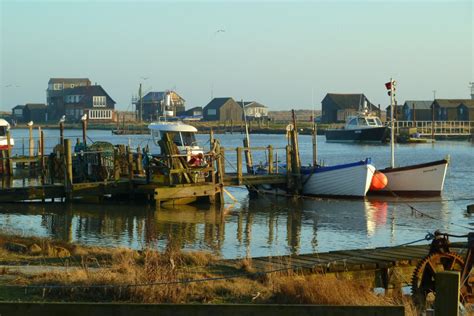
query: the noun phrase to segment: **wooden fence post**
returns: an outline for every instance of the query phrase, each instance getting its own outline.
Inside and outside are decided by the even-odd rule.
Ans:
[[[73,172],[72,165],[71,139],[65,139],[64,142],[64,147],[65,171],[65,187],[67,201],[72,199]]]
[[[436,273],[435,280],[436,295],[435,304],[435,310],[436,316],[454,316],[458,315],[459,308],[458,307],[459,303],[460,291],[460,276],[459,272],[453,271],[447,271],[443,272]]]
[[[41,147],[40,151],[41,151],[40,161],[41,175],[41,180],[43,186],[45,183],[45,157],[44,153],[45,149],[44,140],[44,131],[41,131],[40,136],[40,141]]]
[[[242,185],[242,147],[238,147],[236,148],[237,160],[237,171],[238,185]]]
[[[13,165],[11,159],[11,139],[10,132],[8,129],[6,133],[7,141],[7,150],[5,151],[7,158],[6,162],[6,166],[8,170],[8,175],[13,175]],[[4,171],[5,173],[5,170]]]
[[[273,173],[273,147],[274,146],[270,145],[268,147],[268,173],[271,174]]]

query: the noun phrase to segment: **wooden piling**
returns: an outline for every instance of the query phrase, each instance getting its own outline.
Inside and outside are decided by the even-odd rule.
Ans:
[[[136,160],[137,168],[137,173],[140,175],[144,174],[143,173],[142,156],[142,154],[140,146],[138,146],[137,149],[137,162]]]
[[[287,178],[287,188],[290,189],[293,187],[292,164],[293,166],[292,161],[291,147],[292,146],[288,145],[286,147],[286,154]]]
[[[238,184],[241,185],[242,185],[242,152],[243,148],[242,147],[238,147],[236,148],[237,160],[237,172]]]
[[[31,124],[32,125],[28,125],[29,131],[29,157],[32,158],[33,158],[34,154],[34,147],[33,130],[33,125]]]
[[[436,272],[435,281],[436,294],[435,305],[435,312],[437,316],[454,316],[459,315],[459,308],[458,308],[460,292],[460,276],[459,272],[454,271]]]
[[[274,165],[273,160],[273,147],[274,146],[270,145],[266,148],[268,148],[268,172],[269,174],[273,174]]]
[[[45,163],[45,158],[44,151],[45,153],[44,136],[44,131],[41,131],[40,136],[40,141],[41,147],[40,151],[41,151],[40,159],[41,177],[41,182],[43,186],[45,183],[46,168]]]
[[[83,119],[82,122],[82,134],[84,149],[86,149],[87,145],[86,147],[87,141],[87,134],[86,136],[87,130],[87,119]]]
[[[71,141],[70,139],[65,139],[64,142],[64,148],[65,170],[65,189],[67,201],[72,199],[72,193],[73,175],[72,162]]]
[[[59,124],[60,134],[60,143],[61,145],[64,144],[64,122],[61,121]]]
[[[6,155],[6,160],[7,174],[9,175],[13,175],[13,165],[11,159],[11,137],[10,132],[8,129],[6,133],[7,141],[7,150],[5,151]]]
[[[312,143],[313,163],[313,167],[316,167],[317,165],[317,127],[315,123],[314,124],[314,119],[313,117],[313,121],[312,138]]]

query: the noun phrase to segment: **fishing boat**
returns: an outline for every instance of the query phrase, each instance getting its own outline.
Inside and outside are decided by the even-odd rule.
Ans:
[[[327,129],[325,133],[326,138],[326,142],[352,142],[375,143],[381,143],[386,141],[388,137],[388,129],[374,113],[370,113],[366,105],[364,105],[364,109],[353,116],[349,116],[346,120],[345,125],[343,129]]]
[[[331,166],[319,166],[315,167],[311,166],[301,168],[303,187],[302,191],[304,195],[325,196],[352,197],[364,197],[371,186],[373,177],[376,169],[369,158],[364,160],[352,163],[342,164]]]
[[[7,130],[8,132],[10,129],[10,125],[6,120],[2,119],[0,119],[0,150],[6,150],[10,149],[8,147]],[[13,147],[14,145],[14,140],[11,136],[10,138],[10,147]]]
[[[160,146],[160,141],[165,133],[170,135],[180,154],[186,154],[189,161],[192,156],[203,155],[203,147],[199,146],[196,140],[195,136],[198,131],[195,127],[184,123],[180,121],[158,121],[152,123],[148,125],[153,141],[156,146]]]
[[[423,163],[398,167],[395,166],[394,127],[394,120],[390,119],[391,129],[390,141],[391,149],[391,166],[387,168],[379,170],[387,177],[387,184],[384,189],[376,190],[371,190],[369,194],[411,195],[409,196],[439,196],[443,190],[447,168],[449,164],[449,158]],[[396,82],[392,79],[385,84],[391,98],[391,119],[393,116],[393,111],[395,100]]]

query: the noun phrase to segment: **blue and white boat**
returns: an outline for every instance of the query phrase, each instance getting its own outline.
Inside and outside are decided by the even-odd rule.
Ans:
[[[303,187],[302,191],[304,195],[326,196],[355,197],[364,197],[369,189],[376,169],[371,163],[371,159],[367,159],[357,162],[330,166],[318,166],[314,167],[310,166],[301,168]]]

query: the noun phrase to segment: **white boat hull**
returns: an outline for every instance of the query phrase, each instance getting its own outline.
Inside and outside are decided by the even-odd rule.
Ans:
[[[365,196],[370,187],[373,175],[375,171],[375,167],[369,163],[365,162],[351,164],[334,166],[335,167],[324,167],[320,168],[313,174],[303,174],[303,195],[330,196],[363,197]]]
[[[440,195],[444,187],[444,184],[448,163],[447,159],[428,163],[397,168],[380,170],[387,178],[388,182],[387,186],[378,192],[386,194],[392,193],[406,195]]]

